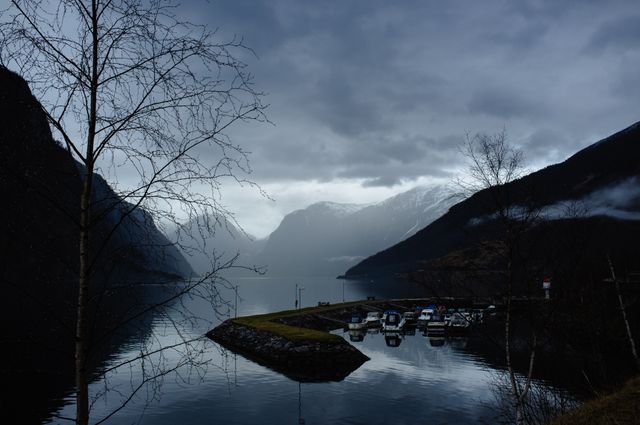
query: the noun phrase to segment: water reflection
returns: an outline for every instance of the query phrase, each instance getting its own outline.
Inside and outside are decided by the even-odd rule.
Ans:
[[[384,338],[385,342],[388,347],[399,347],[402,341],[402,336],[398,333],[387,333],[389,334],[385,334]]]
[[[349,336],[349,340],[352,342],[359,342],[363,341],[366,334],[367,334],[367,330],[365,329],[360,329],[356,330],[349,330],[348,332]]]
[[[444,345],[445,343],[445,337],[443,336],[430,336],[429,339],[429,344],[433,347],[440,347]]]
[[[479,355],[468,352],[469,337],[449,338],[417,334],[383,334],[378,328],[350,332],[336,331],[371,359],[339,382],[305,383],[300,376],[282,374],[205,339],[199,346],[202,363],[199,369],[179,368],[175,374],[153,383],[154,387],[145,388],[109,421],[115,424],[139,423],[159,425],[180,423],[199,424],[222,423],[231,424],[280,423],[330,423],[335,424],[408,423],[428,418],[429,422],[457,424],[485,422],[493,423],[495,404],[494,395],[487,390],[494,378],[489,364]],[[346,300],[363,299],[372,294],[379,298],[392,296],[403,297],[420,296],[415,287],[400,285],[396,282],[364,283],[338,281],[334,279],[241,279],[233,283],[239,286],[220,289],[222,297],[229,301],[230,308],[218,309],[231,316],[236,312],[236,290],[238,315],[256,314],[293,308],[295,283],[305,286],[304,306],[314,305],[319,301],[335,303],[342,301],[343,284]],[[202,319],[178,331],[168,321],[154,320],[145,338],[161,344],[169,343],[179,337],[199,337],[226,317],[218,317],[205,300],[195,298],[182,301],[183,306]],[[133,379],[142,375],[143,371],[133,369],[112,374],[109,378],[109,387],[128,390]],[[114,397],[105,397],[92,406],[94,418],[104,417],[120,405]],[[139,353],[139,344],[133,339],[112,354],[112,362],[116,363]],[[167,351],[164,359],[170,362],[178,362],[184,353]],[[62,416],[72,416],[74,407],[71,399],[69,405],[56,412]],[[91,392],[95,394],[107,387],[104,381],[92,383]],[[435,393],[438,397],[424,397]]]

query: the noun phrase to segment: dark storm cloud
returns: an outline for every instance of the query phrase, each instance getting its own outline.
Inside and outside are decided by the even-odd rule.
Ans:
[[[527,98],[515,90],[507,91],[500,88],[489,89],[485,88],[473,93],[468,105],[468,112],[475,114],[482,114],[489,115],[503,119],[526,116],[530,117],[534,117],[541,112],[540,106],[534,103],[533,99]]]
[[[242,34],[261,59],[248,61],[258,87],[268,93],[269,116],[276,126],[257,131],[240,130],[235,139],[253,153],[252,162],[257,180],[274,181],[285,179],[329,181],[336,178],[361,178],[365,185],[391,185],[425,176],[441,177],[448,175],[459,159],[455,146],[465,132],[493,132],[505,127],[515,142],[521,144],[531,161],[545,163],[561,160],[574,151],[639,119],[640,99],[637,93],[640,56],[627,54],[638,48],[640,21],[636,1],[617,1],[603,6],[597,2],[563,2],[542,0],[517,2],[366,1],[237,0],[212,2],[207,10],[209,24],[222,27],[221,34]],[[204,3],[190,2],[189,7],[194,11]]]
[[[624,50],[640,50],[640,14],[632,16],[624,16],[617,19],[606,22],[600,26],[591,39],[587,47],[588,50],[599,53],[605,50],[610,49],[617,51]]]

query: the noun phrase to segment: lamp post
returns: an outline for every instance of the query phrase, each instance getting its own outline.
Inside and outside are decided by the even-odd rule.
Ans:
[[[299,308],[302,308],[302,291],[306,288],[302,287],[299,287],[298,290]]]
[[[234,285],[235,297],[235,306],[234,310],[235,314],[235,317],[237,317],[238,309],[238,285]]]

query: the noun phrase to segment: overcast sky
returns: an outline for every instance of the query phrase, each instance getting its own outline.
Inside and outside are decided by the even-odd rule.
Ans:
[[[325,199],[340,202],[374,202],[424,183],[448,181],[460,166],[457,148],[466,133],[506,131],[510,140],[524,149],[529,165],[533,169],[563,160],[579,149],[640,120],[640,4],[636,1],[479,1],[217,0],[188,0],[181,6],[188,19],[220,28],[219,36],[241,35],[259,57],[246,57],[257,88],[266,93],[267,113],[274,125],[243,125],[232,132],[235,141],[251,152],[252,179],[261,185],[275,201],[261,199],[256,191],[229,186],[223,198],[249,233],[265,237],[275,228],[285,213]]]

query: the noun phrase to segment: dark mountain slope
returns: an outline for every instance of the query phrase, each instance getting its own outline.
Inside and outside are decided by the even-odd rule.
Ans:
[[[78,261],[78,221],[82,176],[81,169],[64,148],[54,141],[43,111],[24,80],[16,74],[0,66],[0,196],[2,200],[0,211],[0,286],[5,303],[0,311],[0,336],[4,353],[0,373],[7,388],[12,388],[4,400],[4,417],[10,420],[13,414],[19,414],[19,423],[39,423],[55,405],[54,398],[60,398],[72,388],[73,348]],[[101,304],[92,309],[92,332],[106,328],[107,318],[122,320],[122,313],[143,299],[114,294],[113,288],[124,280],[134,281],[173,278],[191,273],[191,269],[181,255],[158,230],[148,214],[140,210],[124,219],[101,252],[94,271],[93,294]],[[102,218],[93,229],[92,250],[95,255],[129,206],[119,198],[102,178],[96,176],[92,204],[94,216]],[[110,354],[108,350],[94,356],[95,364]],[[120,339],[107,341],[115,349]],[[31,408],[24,409],[26,397]]]
[[[505,189],[512,204],[534,203],[539,206],[549,206],[564,201],[581,200],[598,191],[606,192],[609,186],[627,181],[627,185],[633,185],[633,177],[640,176],[640,122],[629,127],[580,151],[565,161],[545,168],[506,185]],[[365,260],[347,271],[347,276],[372,275],[406,271],[415,269],[420,261],[437,258],[457,249],[462,249],[491,236],[491,226],[471,226],[471,220],[488,216],[493,213],[491,195],[488,190],[483,190],[452,207],[449,212],[410,238]],[[627,207],[634,211],[640,211],[639,199],[627,199]]]

